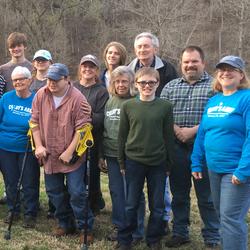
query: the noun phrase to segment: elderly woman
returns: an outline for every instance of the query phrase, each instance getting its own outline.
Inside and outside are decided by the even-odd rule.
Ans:
[[[245,72],[245,66],[244,62],[240,57],[232,56],[225,56],[216,66],[217,69],[213,87],[219,93],[210,99],[205,109],[194,146],[192,157],[192,173],[195,179],[202,179],[202,170],[205,159],[209,172],[210,183],[214,205],[220,218],[222,246],[225,250],[247,250],[247,238],[248,232],[245,220],[250,204],[250,130],[250,92],[249,88],[250,84]]]
[[[85,96],[92,109],[92,119],[93,129],[94,145],[91,149],[90,154],[91,154],[90,161],[90,205],[93,212],[96,216],[105,206],[105,203],[102,197],[100,182],[100,170],[98,166],[98,152],[99,142],[103,132],[104,112],[104,108],[107,101],[109,97],[108,93],[104,86],[99,83],[99,62],[94,55],[86,55],[81,58],[78,71],[79,77],[79,81],[74,83],[75,87]]]
[[[14,219],[19,219],[20,205],[19,199],[14,211],[13,211],[13,206],[17,191],[17,184],[20,177],[21,168],[28,140],[27,133],[29,127],[28,122],[31,115],[31,106],[34,95],[29,89],[31,81],[31,72],[25,67],[18,66],[13,71],[11,76],[14,88],[15,89],[4,94],[0,101],[0,167],[3,174],[6,188],[7,196],[8,214],[4,222],[9,223],[11,212],[14,213]],[[28,153],[22,181],[22,185],[24,208],[24,227],[30,228],[35,226],[35,221],[38,209],[39,193],[39,167],[37,162],[30,149]]]
[[[100,77],[101,79],[102,84],[107,88],[109,87],[110,79],[111,74],[113,70],[119,66],[124,65],[125,65],[127,56],[127,52],[125,47],[121,43],[113,41],[114,42],[110,42],[105,48],[103,54],[103,59],[105,63],[106,68],[102,73]]]

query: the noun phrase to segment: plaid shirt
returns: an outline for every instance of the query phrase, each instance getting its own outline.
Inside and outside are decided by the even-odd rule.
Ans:
[[[1,74],[0,76],[0,98],[1,98],[4,92],[6,84],[6,82],[3,76]]]
[[[163,89],[161,93],[161,98],[169,100],[173,105],[174,123],[181,127],[192,127],[199,124],[203,113],[204,108],[208,100],[213,94],[211,86],[212,78],[208,73],[204,72],[200,79],[194,84],[189,84],[183,77],[175,79],[168,83]]]

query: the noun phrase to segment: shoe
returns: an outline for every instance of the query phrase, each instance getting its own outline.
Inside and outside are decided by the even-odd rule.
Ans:
[[[9,224],[11,219],[11,214],[13,213],[9,212],[8,213],[5,219],[4,218],[4,223]],[[16,213],[14,213],[13,217],[13,221],[11,222],[15,222],[19,220],[20,219],[20,215]]]
[[[60,227],[55,228],[52,233],[53,236],[56,237],[60,237],[68,235],[73,234],[77,231],[76,230],[75,228],[70,228],[66,229],[59,226]]]
[[[7,197],[5,194],[0,200],[0,205],[5,205],[7,202]]]
[[[150,244],[148,244],[149,249],[154,250],[161,250],[162,248],[161,243],[159,240],[158,242]]]
[[[171,248],[175,248],[180,246],[186,244],[190,243],[190,239],[188,238],[183,237],[181,236],[175,235],[171,237],[171,240],[170,238],[167,242],[166,240],[165,246]]]
[[[88,232],[87,235],[87,245],[93,244],[94,240],[93,234],[90,232]],[[82,230],[80,234],[80,243],[83,244],[84,242],[84,230]]]
[[[23,227],[26,228],[35,228],[36,222],[36,218],[32,216],[25,216],[24,219]]]
[[[218,249],[219,250],[220,248],[220,244],[218,243],[211,243],[207,242],[206,244],[205,242],[205,250],[217,250]]]
[[[114,231],[110,233],[106,238],[108,241],[117,241],[118,228],[117,230],[116,226],[113,230]]]
[[[99,199],[98,203],[99,207],[100,210],[104,209],[106,204],[105,205],[105,200],[103,199],[102,194],[101,194],[99,198]]]
[[[164,236],[171,234],[170,233],[170,229],[168,221],[164,221]]]
[[[132,249],[131,245],[123,245],[119,243],[115,246],[115,248],[113,249],[120,250],[132,250]]]
[[[47,219],[55,219],[55,216],[53,212],[49,211],[47,213]]]

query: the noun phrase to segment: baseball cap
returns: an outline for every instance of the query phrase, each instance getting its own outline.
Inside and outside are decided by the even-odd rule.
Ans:
[[[99,62],[96,56],[89,54],[90,55],[86,55],[81,58],[80,64],[83,64],[85,62],[91,62],[96,66],[99,68]]]
[[[57,81],[61,79],[61,78],[69,75],[69,71],[67,66],[63,64],[59,63],[55,63],[51,65],[50,64],[48,71],[46,75],[46,77],[55,81]]]
[[[38,50],[35,54],[33,58],[33,60],[34,60],[40,57],[41,58],[45,58],[47,60],[52,60],[52,58],[51,53],[47,50]]]
[[[237,56],[229,55],[224,57],[218,62],[220,63],[216,64],[216,68],[220,68],[223,64],[226,64],[238,69],[243,70],[244,70],[245,66],[245,62],[239,57]]]

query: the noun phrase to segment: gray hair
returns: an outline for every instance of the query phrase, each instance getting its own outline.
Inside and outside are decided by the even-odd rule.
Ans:
[[[11,77],[12,79],[15,75],[20,74],[24,76],[24,77],[29,79],[32,78],[31,72],[30,71],[27,67],[17,66],[12,72]]]
[[[145,32],[138,34],[135,39],[134,43],[134,47],[136,47],[136,44],[139,39],[143,37],[145,37],[151,39],[152,43],[152,44],[155,48],[159,48],[159,40],[156,36],[149,32]]]

